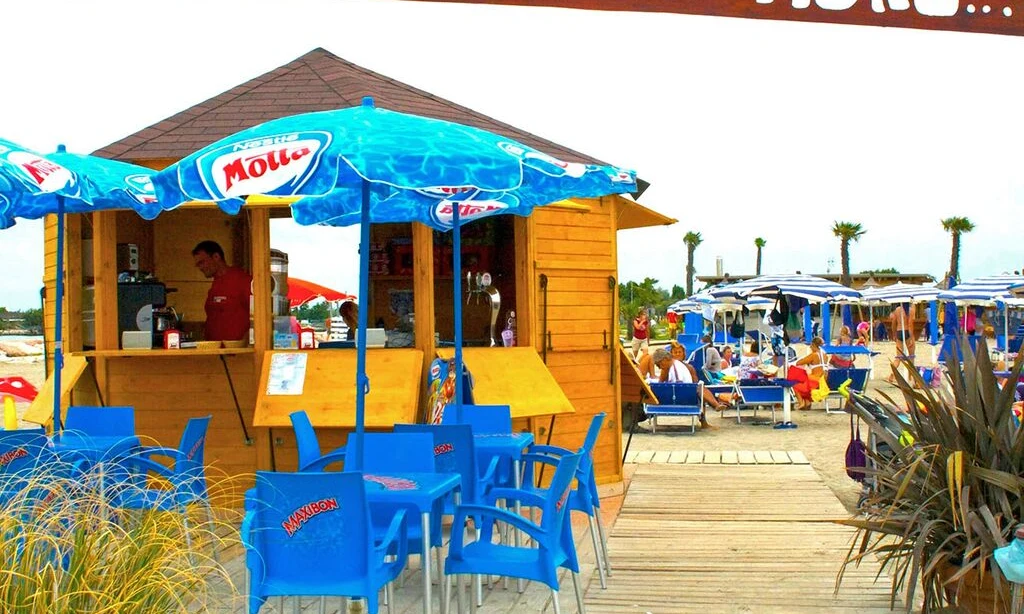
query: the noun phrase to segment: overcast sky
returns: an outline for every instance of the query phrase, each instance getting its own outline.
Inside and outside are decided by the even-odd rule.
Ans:
[[[1017,216],[1024,196],[1024,116],[1019,112],[1024,84],[1018,74],[1024,39],[987,35],[685,16],[386,1],[197,2],[57,1],[42,6],[21,1],[4,7],[0,52],[4,59],[0,97],[0,136],[46,153],[62,142],[73,152],[90,152],[321,47],[353,62],[613,164],[632,168],[652,185],[639,202],[681,221],[673,226],[619,232],[620,280],[657,278],[663,287],[684,283],[684,233],[699,230],[705,238],[696,255],[697,274],[713,274],[717,255],[732,275],[754,272],[754,237],[766,238],[763,272],[838,272],[838,243],[829,230],[835,220],[863,223],[867,233],[852,249],[852,271],[889,267],[939,276],[948,268],[950,240],[938,220],[951,215],[968,215],[978,228],[963,239],[962,277],[992,274],[1024,267]],[[354,229],[293,229],[290,222],[274,222],[271,243],[291,254],[291,274],[352,292],[358,288]],[[0,232],[0,307],[37,307],[43,267],[42,223],[21,220],[14,229]]]

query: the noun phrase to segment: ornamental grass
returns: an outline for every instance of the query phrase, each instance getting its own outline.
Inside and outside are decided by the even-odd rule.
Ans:
[[[60,461],[48,461],[16,488],[0,497],[0,610],[6,614],[149,614],[229,610],[241,601],[222,561],[241,552],[238,536],[238,513],[212,499],[212,521],[204,505],[195,504],[173,511],[126,510],[117,508],[117,492],[155,484],[127,483],[124,464],[104,462],[102,482],[99,467],[85,468]],[[230,492],[238,478],[220,477],[209,481],[212,493]],[[173,490],[159,496],[173,497]]]

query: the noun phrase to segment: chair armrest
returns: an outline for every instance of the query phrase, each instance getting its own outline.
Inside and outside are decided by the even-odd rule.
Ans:
[[[336,462],[344,461],[346,454],[343,448],[338,449],[326,454],[300,468],[299,472],[322,472],[328,466]]]
[[[474,525],[481,528],[490,523],[483,522],[484,517],[504,522],[524,532],[539,544],[544,545],[548,543],[549,533],[540,527],[521,516],[496,507],[468,504],[456,507],[452,527],[463,527],[469,517],[474,517]],[[449,556],[460,557],[463,546],[463,532],[453,530],[449,548]],[[482,537],[487,536],[484,531]]]
[[[485,494],[493,485],[496,478],[498,466],[500,458],[496,456],[490,459],[487,469],[484,472],[478,479],[478,483],[481,489],[481,494]]]
[[[543,497],[536,493],[525,489],[505,488],[493,488],[487,494],[486,500],[490,505],[494,505],[498,499],[514,500],[525,504],[530,507],[542,507],[545,501]]]
[[[532,445],[527,449],[527,453],[536,453],[557,456],[562,456],[574,454],[574,452],[562,447],[547,445]]]
[[[135,467],[142,468],[141,474],[145,474],[151,471],[156,473],[162,477],[171,480],[174,475],[173,470],[161,464],[147,458],[137,457],[132,457],[129,462],[130,466]]]
[[[398,560],[404,559],[403,552],[406,546],[406,536],[407,532],[406,523],[406,509],[398,509],[395,513],[384,536],[381,539],[380,543],[375,546],[375,552],[383,558],[388,552],[392,544],[397,544],[399,548],[398,555]]]
[[[245,513],[240,529],[240,539],[243,546],[247,549],[255,548],[253,541],[249,538],[252,531],[252,524],[255,520],[255,512],[251,510]]]
[[[143,447],[136,451],[129,454],[129,458],[147,458],[151,456],[164,456],[172,458],[176,461],[180,459],[185,459],[186,455],[176,448],[162,447],[156,446],[154,447]]]

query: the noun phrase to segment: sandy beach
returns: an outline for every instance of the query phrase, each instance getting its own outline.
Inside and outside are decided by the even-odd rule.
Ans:
[[[722,416],[712,412],[710,419],[715,429],[697,432],[694,436],[680,426],[684,421],[663,418],[659,420],[659,431],[657,435],[651,434],[644,424],[638,427],[630,445],[630,450],[657,450],[661,451],[692,450],[716,451],[727,450],[798,450],[804,453],[814,467],[849,510],[854,510],[861,491],[860,484],[847,477],[845,470],[845,450],[849,440],[849,420],[846,415],[836,414],[826,415],[819,402],[810,411],[793,411],[793,420],[799,428],[788,430],[777,430],[768,425],[752,424],[749,420],[737,425],[734,415]],[[44,367],[40,356],[13,358],[0,358],[0,377],[21,376],[38,387],[44,383]],[[895,388],[884,381],[889,372],[889,361],[895,353],[895,344],[891,342],[878,342],[874,347],[880,354],[875,357],[875,375],[869,390],[895,392]],[[932,365],[931,346],[918,342],[919,365]],[[867,366],[866,358],[860,357],[856,366]],[[802,346],[797,346],[798,355],[803,355],[807,350]],[[758,418],[770,416],[767,412],[758,412]],[[19,410],[24,411],[28,404],[19,404]],[[862,437],[866,442],[867,432],[862,430]],[[624,432],[623,438],[624,444],[627,436]],[[781,419],[781,411],[776,416]]]

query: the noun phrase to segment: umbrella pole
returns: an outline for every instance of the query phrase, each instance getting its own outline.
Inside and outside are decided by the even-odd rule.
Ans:
[[[370,216],[370,189],[369,184],[365,179],[362,183],[362,199],[360,223],[360,271],[359,292],[363,305],[358,310],[356,339],[357,347],[356,398],[355,438],[346,454],[346,464],[348,471],[361,471],[363,464],[363,439],[365,419],[365,397],[369,390],[369,380],[366,374],[366,338],[368,322],[369,288]]]
[[[462,411],[462,402],[464,394],[463,387],[462,315],[461,252],[460,203],[453,202],[452,222],[453,226],[453,293],[454,297],[453,314],[454,337],[455,345],[454,353],[455,385],[455,398],[457,422],[461,424],[463,420]]]
[[[55,283],[55,325],[53,410],[54,414],[53,429],[54,435],[62,429],[61,410],[61,380],[63,361],[63,354],[62,341],[64,280],[63,276],[64,234],[64,197],[58,194],[57,224],[56,268],[57,272]]]

